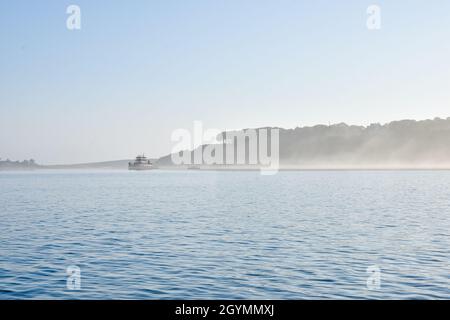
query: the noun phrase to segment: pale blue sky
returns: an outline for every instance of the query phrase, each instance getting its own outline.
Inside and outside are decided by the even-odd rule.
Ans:
[[[130,158],[141,152],[151,156],[160,156],[171,151],[170,134],[177,128],[192,129],[192,121],[201,119],[206,127],[224,129],[270,126],[291,127],[342,122],[363,125],[406,118],[419,119],[450,116],[450,4],[449,0],[419,1],[406,0],[386,1],[290,1],[280,0],[98,1],[1,1],[0,7],[0,157],[13,159],[34,158],[41,163],[69,163]],[[69,32],[66,27],[66,7],[71,4],[80,5],[82,14],[82,30]],[[366,8],[376,3],[382,8],[382,30],[370,32],[366,27]]]

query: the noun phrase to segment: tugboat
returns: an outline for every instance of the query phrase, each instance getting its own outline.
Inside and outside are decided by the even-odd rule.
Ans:
[[[134,162],[129,162],[128,165],[128,169],[131,170],[150,170],[154,168],[152,163],[144,156],[146,155],[138,155],[135,160]]]

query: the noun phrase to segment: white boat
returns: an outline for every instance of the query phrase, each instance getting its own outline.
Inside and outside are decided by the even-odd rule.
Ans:
[[[135,160],[134,162],[129,162],[128,167],[129,170],[149,170],[154,169],[153,165],[150,160],[145,157],[145,155],[138,155]]]

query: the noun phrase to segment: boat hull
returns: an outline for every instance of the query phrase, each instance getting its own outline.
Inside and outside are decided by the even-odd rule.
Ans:
[[[151,165],[138,165],[136,166],[132,165],[127,168],[130,170],[141,171],[148,170],[152,170],[155,168]]]

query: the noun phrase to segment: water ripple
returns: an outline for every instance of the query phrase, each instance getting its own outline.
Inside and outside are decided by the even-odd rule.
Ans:
[[[5,299],[315,299],[450,299],[450,196],[450,172],[361,172],[281,172],[274,176],[262,176],[254,172],[171,172],[157,171],[139,174],[124,172],[56,172],[9,173],[0,175],[0,298]],[[81,291],[71,291],[66,288],[66,267],[75,265],[81,268]],[[367,283],[369,266],[377,266],[381,269],[380,289],[368,290]]]

